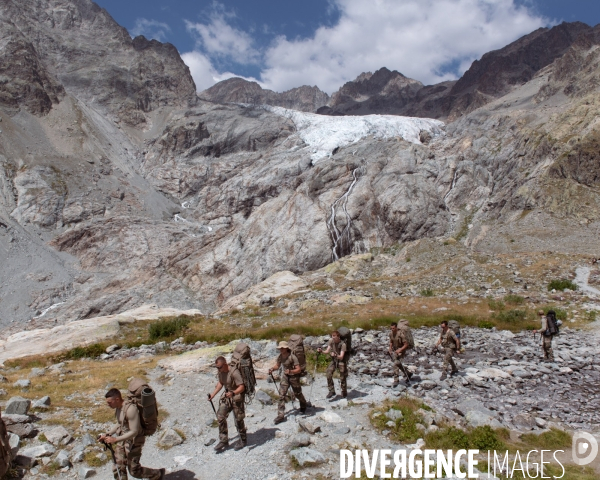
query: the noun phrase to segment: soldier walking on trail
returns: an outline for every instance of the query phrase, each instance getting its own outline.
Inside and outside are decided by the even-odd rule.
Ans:
[[[269,375],[283,366],[283,371],[279,386],[279,391],[278,414],[273,423],[278,424],[285,421],[285,399],[288,391],[291,385],[294,394],[300,403],[300,411],[303,415],[306,411],[307,403],[303,394],[300,382],[300,375],[302,371],[298,358],[292,353],[286,341],[281,341],[277,347],[280,353],[276,361],[276,365],[269,370]]]
[[[408,327],[406,324],[405,328],[398,328],[398,323],[394,322],[391,325],[389,337],[390,342],[389,345],[389,352],[394,355],[392,357],[394,365],[394,372],[393,387],[396,387],[399,383],[399,375],[401,370],[406,374],[408,382],[412,378],[413,374],[407,371],[400,360],[405,356],[408,349],[412,347],[407,337],[407,331]]]
[[[154,469],[141,466],[140,461],[145,440],[139,411],[136,405],[130,403],[126,403],[118,389],[112,388],[105,395],[107,405],[116,410],[117,423],[108,433],[99,435],[98,440],[107,444],[115,444],[114,451],[116,464],[113,465],[113,474],[115,479],[127,480],[127,468],[133,477],[142,479],[161,480],[165,477],[165,468]],[[143,381],[139,380],[140,388],[144,386]],[[135,385],[130,385],[130,390],[135,389]],[[112,437],[115,433],[118,437]]]
[[[443,372],[441,377],[441,381],[447,378],[446,372],[449,365],[450,365],[452,369],[450,374],[451,376],[455,375],[458,371],[453,359],[454,353],[460,353],[460,343],[455,334],[449,327],[447,321],[443,321],[440,326],[442,330],[438,341],[436,344],[436,348],[441,344],[445,351],[443,366]]]
[[[549,324],[549,320],[548,316],[555,315],[554,311],[549,311],[547,317],[543,310],[539,310],[538,315],[541,321],[541,330],[534,330],[534,334],[536,333],[540,333],[541,339],[541,343],[544,359],[543,361],[548,362],[553,362],[554,358],[552,344],[553,336],[550,331]],[[553,317],[552,319],[556,324],[556,320]]]
[[[319,353],[329,354],[332,360],[326,371],[329,392],[326,398],[331,398],[336,395],[334,386],[333,375],[336,369],[339,371],[340,377],[341,394],[343,398],[347,398],[347,377],[348,373],[346,364],[347,348],[346,343],[341,341],[341,334],[337,331],[333,331],[325,351],[320,348],[317,349]]]
[[[219,442],[214,449],[218,452],[224,450],[229,444],[227,417],[232,410],[234,414],[234,419],[240,438],[234,447],[235,451],[244,448],[247,444],[247,435],[244,421],[245,415],[245,388],[241,374],[238,369],[230,370],[225,358],[220,355],[215,362],[215,366],[218,372],[218,381],[214,391],[208,398],[210,402],[224,387],[226,392],[220,396],[219,407],[217,413],[217,418],[219,426]]]

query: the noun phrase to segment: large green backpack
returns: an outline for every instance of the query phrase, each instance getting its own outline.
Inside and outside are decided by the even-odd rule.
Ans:
[[[347,362],[353,354],[352,345],[352,337],[350,329],[346,327],[341,327],[336,330],[339,332],[341,340],[345,343],[346,347],[345,358]]]
[[[236,369],[240,372],[245,388],[244,394],[246,403],[251,403],[256,393],[256,379],[251,356],[251,348],[245,343],[241,342],[236,345],[229,364],[232,370]]]

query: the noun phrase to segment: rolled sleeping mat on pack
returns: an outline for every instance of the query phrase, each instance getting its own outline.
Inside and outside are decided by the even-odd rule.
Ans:
[[[143,410],[143,418],[149,418],[155,414],[156,408],[156,402],[155,393],[153,389],[149,387],[147,387],[142,390],[141,395],[141,403]]]

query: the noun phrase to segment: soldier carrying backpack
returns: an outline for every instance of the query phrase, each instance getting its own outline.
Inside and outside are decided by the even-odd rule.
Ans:
[[[552,344],[553,336],[559,334],[559,322],[556,317],[556,313],[551,309],[546,315],[543,310],[537,311],[541,321],[541,330],[534,330],[534,334],[540,333],[541,337],[541,344],[544,358],[543,362],[553,362],[554,358]]]
[[[348,351],[346,342],[342,341],[340,332],[336,330],[331,333],[331,337],[325,350],[319,348],[316,350],[320,353],[329,354],[331,357],[331,362],[326,371],[329,392],[326,398],[331,398],[335,396],[335,389],[333,379],[333,375],[336,369],[339,371],[341,392],[343,398],[347,398],[347,377],[348,373],[347,368]]]
[[[414,348],[414,339],[407,320],[402,320],[397,323],[395,322],[391,323],[391,328],[389,336],[389,353],[394,365],[394,387],[399,384],[399,374],[401,369],[407,379],[408,383],[412,377],[414,375],[406,369],[401,362],[401,358],[404,357],[407,351]]]
[[[279,391],[278,414],[274,421],[275,425],[285,421],[285,398],[290,387],[299,401],[301,414],[306,413],[307,403],[301,389],[300,379],[302,372],[302,367],[299,359],[293,352],[288,342],[282,341],[278,344],[279,355],[274,366],[268,370],[271,376],[272,372],[283,368],[279,386]]]
[[[98,441],[108,445],[116,444],[114,451],[116,462],[113,466],[113,475],[116,480],[127,480],[127,468],[131,475],[137,478],[156,480],[163,480],[165,473],[165,468],[153,469],[141,466],[140,461],[144,444],[147,436],[152,435],[158,427],[158,411],[153,391],[146,382],[135,377],[129,384],[127,399],[123,399],[120,391],[114,387],[105,394],[107,405],[115,410],[117,423],[109,432],[98,437]],[[118,437],[112,437],[115,433]]]

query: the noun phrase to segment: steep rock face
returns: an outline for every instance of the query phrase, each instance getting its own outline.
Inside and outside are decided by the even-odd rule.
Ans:
[[[417,93],[423,86],[421,82],[409,78],[396,71],[391,71],[384,67],[373,73],[369,72],[360,74],[354,81],[348,82],[333,94],[327,107],[319,108],[318,113],[334,115],[361,115],[374,113],[385,114],[396,114],[414,99]]]
[[[39,115],[45,114],[57,103],[64,94],[64,88],[52,76],[41,63],[31,42],[12,24],[4,18],[0,18],[0,32],[2,32],[2,48],[0,48],[0,105],[8,110],[14,112],[21,106],[31,113]]]
[[[108,13],[90,0],[45,0],[38,2],[8,0],[0,4],[0,16],[4,21],[0,26],[3,36],[6,25],[13,26],[32,43],[26,53],[30,70],[42,72],[40,65],[69,92],[86,103],[104,108],[106,112],[129,124],[135,125],[146,121],[146,113],[163,106],[173,106],[182,107],[195,102],[195,86],[187,68],[172,45],[138,37],[132,40],[126,30],[118,25]],[[49,82],[42,74],[28,74],[44,86]],[[46,99],[41,113],[47,112],[49,105]],[[10,70],[18,69],[18,64],[11,62]],[[50,101],[57,102],[49,94]],[[52,91],[57,88],[43,88]],[[18,70],[12,75],[19,76]]]
[[[199,93],[199,97],[205,100],[220,103],[242,103],[256,105],[267,104],[307,112],[314,112],[319,108],[327,104],[330,97],[315,86],[302,86],[280,93],[262,88],[258,83],[235,77],[222,81]]]

